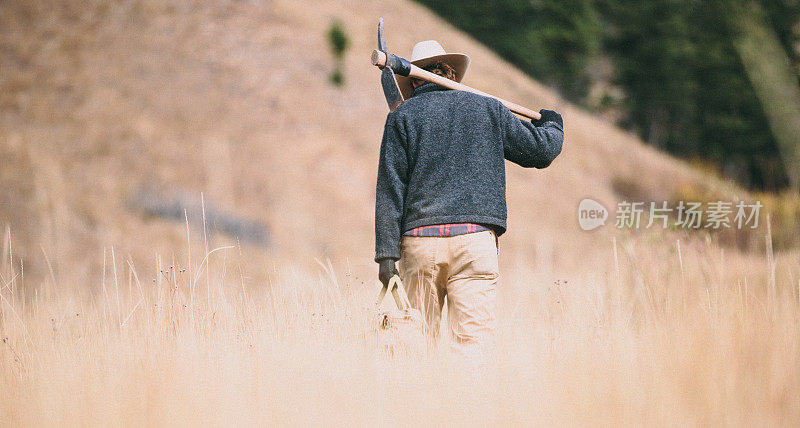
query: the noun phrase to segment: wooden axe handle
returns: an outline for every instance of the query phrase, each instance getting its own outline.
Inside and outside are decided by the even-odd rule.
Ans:
[[[449,89],[459,90],[469,92],[496,99],[513,112],[530,119],[537,120],[541,118],[540,113],[517,104],[486,93],[463,84],[451,80],[442,76],[424,70],[410,63],[410,70],[408,77],[416,78],[424,81],[431,82]],[[379,67],[386,67],[387,53],[377,50],[373,50],[371,58],[372,64]]]

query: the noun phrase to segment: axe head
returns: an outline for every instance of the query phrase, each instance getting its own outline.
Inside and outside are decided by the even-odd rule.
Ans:
[[[384,67],[381,72],[381,83],[386,100],[391,112],[396,110],[404,101],[404,99],[396,80],[393,70],[389,67]],[[378,50],[388,53],[383,25],[383,18],[379,18],[378,31]]]
[[[384,30],[383,25],[383,18],[381,17],[379,18],[378,31],[378,50],[385,52],[388,52],[386,43]]]
[[[381,82],[384,94],[389,107],[392,112],[396,110],[404,101],[404,99],[396,80],[394,73],[390,67],[384,67],[381,73]]]

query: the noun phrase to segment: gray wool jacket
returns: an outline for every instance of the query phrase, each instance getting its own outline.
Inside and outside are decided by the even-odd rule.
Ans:
[[[375,237],[375,261],[386,258],[400,259],[399,242],[404,231],[426,225],[470,222],[491,226],[499,235],[505,232],[507,215],[504,158],[524,167],[545,168],[560,154],[564,137],[563,124],[555,120],[547,121],[536,126],[530,122],[519,119],[497,100],[463,91],[449,90],[428,82],[416,89],[411,98],[387,116],[380,152],[376,192]]]

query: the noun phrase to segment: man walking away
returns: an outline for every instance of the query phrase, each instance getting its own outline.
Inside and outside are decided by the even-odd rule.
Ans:
[[[395,261],[400,260],[400,271],[412,305],[423,313],[432,336],[437,338],[445,299],[448,303],[448,326],[454,350],[476,364],[485,365],[492,347],[496,320],[495,311],[496,288],[498,280],[498,237],[506,231],[505,159],[525,167],[545,168],[560,154],[564,137],[562,117],[554,111],[541,110],[541,119],[531,123],[518,118],[497,100],[463,91],[449,90],[434,84],[398,76],[398,83],[407,101],[387,116],[381,147],[377,181],[375,226],[376,242],[375,260],[379,265],[379,278],[385,285],[396,272]],[[435,40],[416,43],[410,62],[424,69],[458,82],[462,80],[471,60],[465,54],[447,54]]]

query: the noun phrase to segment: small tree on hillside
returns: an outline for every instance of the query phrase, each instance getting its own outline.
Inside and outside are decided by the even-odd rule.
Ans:
[[[329,76],[330,81],[336,86],[340,86],[344,85],[344,75],[342,70],[344,55],[350,44],[349,39],[340,20],[336,19],[329,29],[327,35],[330,48],[334,56],[335,62],[334,69]]]

